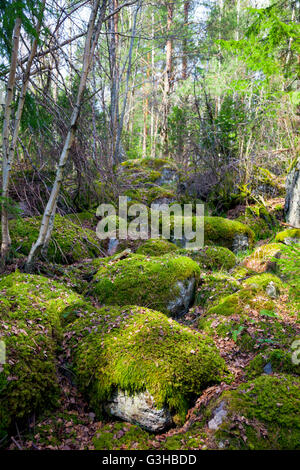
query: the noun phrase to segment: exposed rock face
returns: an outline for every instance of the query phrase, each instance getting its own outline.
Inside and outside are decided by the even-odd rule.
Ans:
[[[221,425],[223,421],[226,417],[228,413],[225,406],[225,402],[223,400],[218,407],[214,410],[213,418],[208,422],[208,426],[210,430],[217,430]]]
[[[300,228],[300,158],[297,164],[289,174],[286,181],[286,196],[285,207],[286,219],[289,224],[294,227]]]
[[[179,292],[177,297],[168,304],[167,308],[170,313],[171,317],[176,317],[187,312],[189,307],[194,299],[195,289],[195,285],[196,283],[195,278],[191,278],[184,281],[180,281],[176,284],[179,288]]]
[[[126,391],[118,390],[112,397],[110,401],[106,404],[105,408],[108,413],[131,423],[140,425],[143,428],[151,432],[155,432],[164,430],[172,424],[172,420],[169,411],[165,408],[158,409],[155,405],[153,397],[146,391],[130,396]]]
[[[234,238],[232,246],[232,250],[235,254],[236,253],[247,250],[249,247],[249,240],[247,235],[237,234]]]

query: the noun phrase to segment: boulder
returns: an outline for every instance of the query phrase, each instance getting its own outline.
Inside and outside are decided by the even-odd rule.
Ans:
[[[244,259],[243,264],[247,268],[257,272],[276,271],[276,259],[274,262],[274,258],[279,258],[282,246],[280,243],[269,243],[271,244],[266,244],[259,247],[254,251],[251,255]]]
[[[233,252],[227,248],[219,246],[206,246],[201,249],[197,250],[192,250],[182,249],[177,252],[179,254],[190,257],[199,264],[200,267],[205,270],[228,270],[234,267],[237,263],[237,259]]]
[[[155,404],[153,397],[147,392],[141,392],[131,395],[125,391],[119,390],[114,393],[105,406],[105,410],[111,415],[134,424],[139,424],[144,429],[151,432],[155,432],[162,431],[169,427],[172,423],[172,418],[167,408],[165,407],[158,409]]]
[[[300,229],[288,229],[277,233],[277,234],[275,238],[275,242],[281,242],[287,245],[290,245],[296,243],[296,244],[300,244]]]
[[[211,402],[206,412],[209,428],[212,432],[212,437],[217,448],[224,448],[234,450],[293,450],[300,449],[300,417],[299,413],[300,401],[300,378],[282,374],[280,375],[263,375],[251,381],[242,384],[236,389],[223,392],[219,398]]]
[[[101,413],[104,408],[126,420],[130,420],[150,429],[170,425],[169,412],[172,418],[177,415],[182,420],[185,416],[193,398],[198,395],[209,384],[218,383],[229,378],[227,368],[212,340],[199,333],[181,325],[159,312],[136,306],[126,307],[106,307],[83,312],[82,316],[68,326],[65,331],[64,349],[81,390],[87,396],[91,406],[96,413]]]
[[[185,313],[193,301],[195,290],[200,274],[200,269],[196,262],[187,257],[177,256],[173,254],[152,258],[135,254],[123,259],[113,259],[103,260],[102,265],[95,276],[90,289],[102,304],[111,305],[124,305],[133,304],[152,308],[160,311],[170,316],[177,316]]]

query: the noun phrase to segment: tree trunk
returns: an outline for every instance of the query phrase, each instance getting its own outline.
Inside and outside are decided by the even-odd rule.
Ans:
[[[103,0],[99,17],[96,23],[100,4],[100,0],[95,0],[89,20],[84,52],[82,70],[79,87],[77,95],[76,103],[71,116],[69,130],[67,134],[64,146],[60,157],[55,179],[51,193],[43,215],[39,235],[37,241],[33,244],[28,257],[26,265],[26,270],[31,270],[34,259],[49,240],[53,226],[51,222],[53,220],[56,208],[57,200],[63,179],[63,173],[75,135],[76,127],[79,116],[84,90],[85,92],[87,78],[101,29],[106,9],[107,0]]]
[[[187,43],[186,34],[187,32],[185,28],[184,33],[183,45],[182,68],[182,80],[186,80],[188,76],[187,69]],[[186,29],[188,24],[189,19],[189,15],[190,1],[185,1],[184,4],[184,23]]]
[[[173,80],[172,73],[172,63],[173,43],[172,39],[170,35],[172,24],[174,7],[173,3],[169,2],[167,6],[167,35],[168,37],[166,47],[166,64],[164,81],[163,104],[163,113],[162,136],[162,142],[163,152],[166,157],[169,153],[168,144],[168,117],[170,105],[170,93],[172,85]]]
[[[286,185],[286,197],[285,206],[286,220],[288,224],[296,228],[300,228],[300,158],[297,163],[293,169],[289,174],[287,178]]]
[[[4,262],[11,244],[10,233],[9,235],[8,219],[7,202],[9,186],[10,165],[9,154],[9,127],[12,108],[12,103],[15,85],[17,63],[19,48],[21,25],[21,19],[17,18],[15,22],[13,34],[13,43],[9,75],[8,80],[5,104],[4,115],[2,138],[3,159],[2,164],[2,206],[1,208],[2,212],[1,217],[2,233],[1,256],[2,261]]]

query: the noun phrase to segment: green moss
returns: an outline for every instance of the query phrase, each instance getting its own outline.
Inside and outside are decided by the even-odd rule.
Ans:
[[[71,352],[72,356],[71,360],[81,388],[89,397],[91,406],[97,411],[116,388],[133,393],[147,390],[153,396],[157,407],[166,405],[174,412],[184,416],[188,408],[190,398],[198,394],[210,383],[217,383],[226,377],[226,365],[219,355],[212,341],[202,335],[182,326],[158,312],[139,307],[110,307],[88,313],[77,320],[66,329],[66,350]]]
[[[166,240],[162,239],[149,239],[140,246],[136,251],[137,254],[141,254],[147,256],[158,256],[163,255],[167,253],[173,252],[178,250],[178,247],[174,244]]]
[[[82,225],[90,227],[96,226],[97,222],[96,216],[96,212],[91,210],[87,210],[87,211],[76,213],[68,214],[64,216],[64,218],[69,220],[73,223],[81,226]]]
[[[235,279],[224,273],[216,273],[210,274],[202,273],[201,276],[199,286],[197,291],[195,303],[202,306],[212,305],[216,303],[223,297],[233,293],[240,289],[240,285]]]
[[[288,229],[277,233],[277,234],[275,238],[275,242],[278,242],[287,243],[288,245],[289,239],[293,239],[291,240],[295,241],[299,240],[299,244],[300,242],[300,229]]]
[[[292,360],[292,355],[289,351],[285,351],[280,349],[275,349],[270,351],[266,351],[257,355],[254,359],[252,359],[246,369],[247,377],[250,379],[259,376],[264,373],[266,365],[272,373],[284,373],[295,374],[300,375],[300,365],[294,364]]]
[[[255,234],[256,239],[265,239],[272,236],[274,231],[278,227],[278,223],[275,217],[270,214],[264,205],[260,204],[256,204],[247,207],[244,215],[239,217],[238,220],[244,223],[252,229]]]
[[[223,401],[226,405],[228,415],[215,436],[218,441],[225,439],[228,443],[227,448],[234,449],[253,449],[257,450],[266,449],[286,449],[295,450],[300,448],[300,417],[299,413],[300,403],[300,396],[299,392],[300,382],[299,378],[287,375],[270,376],[264,375],[254,380],[241,385],[235,390],[224,392],[218,400],[215,407]]]
[[[271,244],[266,244],[259,247],[248,257],[244,261],[244,265],[248,268],[253,270],[257,272],[264,272],[268,270],[272,270],[276,271],[276,264],[273,260],[273,257],[276,257],[280,255],[280,251],[282,246],[280,243],[269,243]]]
[[[166,314],[170,314],[169,304],[181,293],[182,285],[187,285],[192,278],[198,279],[200,274],[200,270],[197,263],[187,257],[166,256],[149,258],[142,255],[133,255],[124,259],[112,260],[101,267],[95,276],[92,288],[93,292],[101,303],[108,304],[124,305],[133,304],[149,307],[156,309]]]
[[[202,249],[198,250],[193,250],[183,249],[179,251],[180,254],[191,257],[195,261],[199,264],[202,269],[211,270],[223,270],[227,271],[235,266],[237,262],[236,256],[228,249],[224,247],[218,246],[207,246]]]
[[[266,290],[267,286],[272,282],[275,286],[277,291],[280,292],[284,287],[282,282],[276,275],[269,273],[264,273],[256,275],[255,275],[248,278],[243,282],[243,286],[245,287],[249,286],[251,287],[255,287],[259,289]]]
[[[96,450],[141,450],[152,449],[148,442],[151,436],[152,435],[143,430],[138,426],[127,423],[116,422],[104,425],[97,433],[93,441]]]
[[[78,295],[62,285],[41,276],[28,275],[17,272],[0,279],[0,339],[5,342],[7,355],[6,362],[0,369],[0,436],[4,437],[7,431],[14,421],[22,419],[34,412],[37,413],[44,409],[57,405],[59,391],[56,373],[55,351],[57,347],[57,340],[62,334],[60,318],[68,306],[83,303]]]
[[[47,255],[50,260],[55,262],[64,264],[77,261],[83,258],[92,257],[96,256],[100,254],[100,244],[99,240],[94,232],[86,228],[82,228],[56,213],[52,236],[50,241]],[[12,248],[17,253],[28,255],[33,243],[37,240],[41,221],[41,217],[31,217],[33,218],[19,219],[10,221],[10,229],[12,240]]]
[[[238,266],[232,270],[230,272],[231,277],[232,277],[238,280],[242,280],[247,277],[253,274],[255,274],[255,271],[253,271],[243,266],[239,266],[241,265]]]
[[[247,289],[245,288],[235,293],[225,297],[221,299],[219,303],[209,309],[208,314],[213,314],[228,315],[239,314],[244,313],[245,310],[252,308],[256,310],[261,310],[263,309],[272,311],[275,307],[275,303],[264,295],[257,289],[251,288]]]

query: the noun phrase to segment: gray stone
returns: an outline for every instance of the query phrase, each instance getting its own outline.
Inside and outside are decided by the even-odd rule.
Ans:
[[[286,180],[286,196],[285,205],[286,221],[292,226],[296,228],[300,228],[300,158],[297,164],[289,174]]]
[[[227,415],[227,411],[225,407],[225,403],[226,402],[222,401],[219,406],[214,410],[213,417],[208,423],[208,428],[211,430],[217,430],[221,425],[224,419]]]
[[[168,409],[164,408],[158,409],[155,405],[154,399],[147,391],[138,393],[130,396],[127,391],[118,390],[105,405],[105,410],[111,415],[131,423],[139,425],[146,430],[152,432],[162,431],[169,427],[172,423],[172,419]]]
[[[233,240],[232,249],[233,252],[236,253],[247,250],[249,247],[249,243],[248,236],[246,235],[240,234],[236,234]]]
[[[278,294],[278,291],[274,282],[273,281],[269,281],[271,282],[266,286],[266,291],[267,295],[268,295],[272,298],[276,298]]]
[[[176,287],[179,287],[179,292],[178,297],[169,302],[167,308],[170,313],[172,317],[176,317],[186,313],[188,310],[194,299],[195,289],[195,278],[191,278],[186,280],[177,282]]]

